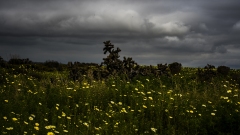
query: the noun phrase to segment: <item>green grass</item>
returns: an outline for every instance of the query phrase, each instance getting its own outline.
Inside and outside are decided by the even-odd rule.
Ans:
[[[239,84],[227,77],[216,78],[209,82],[200,82],[192,78],[196,73],[196,69],[190,68],[184,68],[181,74],[175,75],[169,78],[165,77],[156,78],[152,77],[138,77],[134,80],[129,82],[116,77],[105,81],[95,81],[87,77],[81,82],[73,82],[67,78],[67,72],[44,72],[38,73],[35,71],[28,69],[29,74],[15,74],[14,70],[0,69],[1,78],[0,87],[0,134],[15,135],[29,134],[44,135],[50,134],[83,135],[101,135],[140,134],[184,135],[189,134],[193,135],[214,134],[238,134],[240,131],[240,113]],[[31,73],[36,73],[42,76],[41,80],[31,77]],[[52,84],[50,78],[54,78]]]

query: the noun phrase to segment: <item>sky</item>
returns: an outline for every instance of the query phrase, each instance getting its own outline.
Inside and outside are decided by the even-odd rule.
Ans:
[[[140,65],[156,65],[162,63],[168,63],[179,62],[185,67],[203,67],[208,64],[219,66],[223,65],[233,68],[240,68],[240,0],[139,0],[20,0],[0,0],[0,56],[7,60],[13,57],[26,58],[36,62],[44,62],[48,60],[52,60],[64,63],[77,61],[88,63],[101,63],[107,55],[103,54],[104,41],[110,40],[113,45],[123,50],[118,54],[122,57],[132,57],[134,61]]]

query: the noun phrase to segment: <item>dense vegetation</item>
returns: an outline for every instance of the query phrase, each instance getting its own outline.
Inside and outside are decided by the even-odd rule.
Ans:
[[[7,62],[0,57],[0,134],[8,134],[12,135],[23,134],[67,134],[71,135],[102,134],[165,134],[173,135],[200,134],[236,134],[240,133],[240,99],[239,97],[240,71],[231,69],[225,66],[220,66],[216,68],[212,65],[207,65],[203,68],[187,68],[176,62],[169,64],[159,64],[156,66],[140,66],[130,58],[119,59],[119,55],[120,49],[114,50],[114,46],[108,40],[105,43],[104,53],[109,55],[103,59],[103,64],[70,62],[66,65],[53,61],[47,61],[44,63],[35,63],[27,59],[12,58]]]

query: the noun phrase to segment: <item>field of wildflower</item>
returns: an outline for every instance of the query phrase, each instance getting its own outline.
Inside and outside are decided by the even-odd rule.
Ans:
[[[32,69],[26,69],[22,64],[18,68],[28,71],[26,74],[14,72],[14,68],[10,69],[0,68],[0,134],[13,135],[52,135],[56,134],[65,135],[116,135],[129,134],[140,135],[144,134],[175,135],[207,135],[222,134],[235,135],[240,133],[240,109],[239,84],[228,77],[218,77],[211,80],[201,82],[194,78],[197,69],[193,68],[183,68],[181,73],[166,77],[166,76],[157,77],[149,76],[139,76],[130,81],[124,80],[118,77],[111,77],[106,80],[94,80],[85,75],[82,81],[73,81],[68,78],[66,71],[58,72],[39,72]],[[41,74],[42,80],[32,77],[29,73],[34,73]]]

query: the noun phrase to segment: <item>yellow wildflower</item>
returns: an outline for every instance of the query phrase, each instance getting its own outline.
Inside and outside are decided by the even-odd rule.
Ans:
[[[47,135],[54,135],[54,133],[52,132],[48,132]]]

